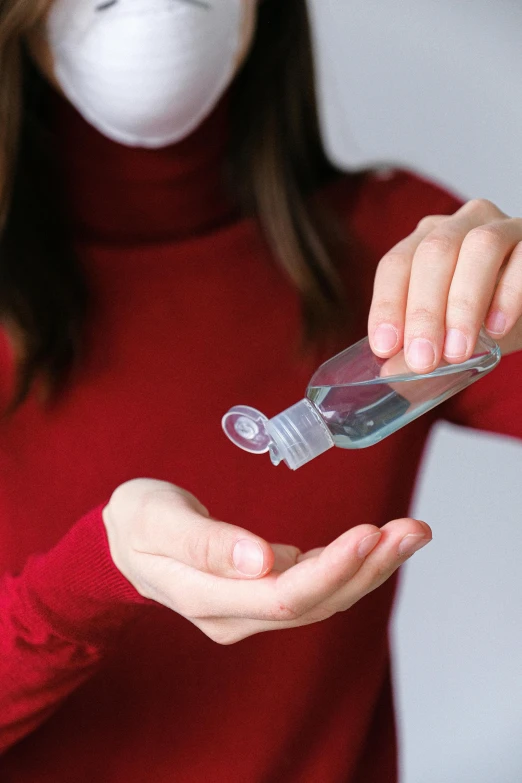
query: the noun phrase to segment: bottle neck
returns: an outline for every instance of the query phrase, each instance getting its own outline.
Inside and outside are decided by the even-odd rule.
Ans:
[[[266,430],[271,439],[270,452],[272,462],[276,465],[283,461],[293,470],[297,469],[334,446],[334,441],[325,422],[319,412],[311,402],[306,398],[269,420],[266,424]]]

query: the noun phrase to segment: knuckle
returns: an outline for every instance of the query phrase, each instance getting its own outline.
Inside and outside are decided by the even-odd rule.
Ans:
[[[476,227],[470,230],[464,240],[465,244],[477,248],[483,252],[488,252],[497,248],[502,243],[502,235],[500,227],[491,224]]]
[[[477,311],[477,301],[469,297],[462,294],[456,296],[450,294],[448,301],[448,312],[462,314],[466,316],[474,316]]]
[[[188,536],[185,542],[185,549],[187,561],[200,570],[209,571],[210,559],[210,551],[209,538],[196,530]]]
[[[373,303],[371,316],[372,316],[373,323],[377,324],[384,321],[393,320],[397,312],[397,303],[387,299],[378,299]]]
[[[501,297],[504,304],[504,308],[512,308],[516,309],[522,306],[522,285],[517,285],[509,281],[503,281],[499,287],[499,294]]]
[[[474,198],[467,202],[463,207],[463,211],[480,215],[486,215],[499,212],[498,208],[490,200],[483,198]]]
[[[405,250],[401,250],[400,246],[398,245],[387,252],[380,260],[378,266],[378,271],[397,271],[409,265],[408,255]]]
[[[412,328],[419,327],[431,326],[437,322],[437,316],[435,312],[426,306],[418,306],[410,309],[407,314],[408,331],[410,331]]]
[[[386,581],[393,573],[401,562],[397,562],[393,565],[387,562],[381,562],[374,567],[367,589],[367,593],[372,591]]]
[[[374,575],[374,580],[380,583],[380,582],[384,580],[389,576],[393,569],[389,562],[383,562],[378,564],[375,570]]]
[[[454,243],[454,239],[450,234],[439,231],[433,231],[422,240],[419,246],[418,253],[429,255],[446,255],[452,250]]]
[[[198,569],[204,571],[212,571],[216,569],[222,569],[229,565],[228,548],[228,537],[220,530],[218,524],[212,532],[195,522],[194,528],[187,537],[185,544],[185,550],[188,562]]]
[[[427,215],[422,218],[418,223],[416,229],[422,232],[431,231],[440,224],[444,220],[448,217],[441,215]]]

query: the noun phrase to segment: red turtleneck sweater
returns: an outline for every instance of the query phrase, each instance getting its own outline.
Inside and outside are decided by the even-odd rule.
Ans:
[[[251,529],[270,541],[289,541],[305,549],[327,543],[347,528],[362,523],[380,524],[406,514],[417,466],[435,416],[522,437],[521,406],[522,352],[503,359],[497,370],[455,398],[374,447],[360,451],[332,450],[295,473],[235,449],[220,432],[220,417],[234,403],[247,402],[272,415],[301,398],[315,362],[298,358],[295,349],[299,327],[297,297],[271,257],[255,222],[235,219],[220,188],[227,120],[222,106],[188,141],[160,151],[126,149],[101,137],[65,104],[59,110],[60,143],[78,247],[97,304],[82,368],[55,406],[45,409],[32,397],[0,430],[0,780],[4,783],[135,783],[208,782],[247,783],[392,783],[397,778],[387,631],[395,580],[328,621],[299,629],[258,635],[231,647],[219,647],[184,619],[159,606],[145,605],[111,562],[99,508],[121,482],[141,475],[169,480],[195,493],[215,516]],[[375,264],[389,247],[411,231],[422,215],[455,211],[455,199],[405,172],[389,177],[339,181],[327,195],[360,248],[346,260],[344,275],[358,293],[361,316],[343,340],[347,345],[364,334]],[[7,389],[12,375],[12,360],[4,341],[0,353],[0,378]]]

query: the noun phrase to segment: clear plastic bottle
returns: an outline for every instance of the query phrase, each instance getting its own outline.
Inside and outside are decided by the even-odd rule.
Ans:
[[[251,453],[270,453],[273,464],[277,465],[282,461],[295,470],[334,446],[349,449],[365,448],[378,442],[468,386],[493,369],[500,361],[500,348],[482,329],[472,358],[460,364],[441,363],[435,371],[422,375],[413,374],[406,365],[403,351],[390,359],[381,359],[374,355],[366,337],[321,365],[309,382],[305,398],[271,419],[249,406],[235,406],[222,419],[223,430],[234,444]]]

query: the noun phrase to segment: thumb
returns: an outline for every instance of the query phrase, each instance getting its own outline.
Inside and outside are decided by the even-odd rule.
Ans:
[[[254,578],[266,575],[272,568],[274,561],[274,551],[264,539],[240,527],[210,518],[207,511],[193,495],[172,485],[167,487],[163,486],[162,490],[156,494],[153,502],[147,502],[147,552],[169,557],[201,571],[228,578]]]

